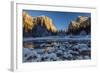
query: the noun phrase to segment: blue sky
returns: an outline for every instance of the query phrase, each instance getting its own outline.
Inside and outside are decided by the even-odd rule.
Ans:
[[[44,15],[47,16],[53,20],[53,24],[55,25],[58,30],[64,30],[68,28],[69,23],[73,20],[74,20],[79,16],[89,16],[90,18],[91,14],[92,13],[84,13],[80,12],[82,13],[78,12],[60,12],[56,11],[58,12],[54,11],[44,11],[30,10],[22,10],[25,11],[30,15],[33,17],[38,16]]]

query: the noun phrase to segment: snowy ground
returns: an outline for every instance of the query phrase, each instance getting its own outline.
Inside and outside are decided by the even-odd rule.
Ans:
[[[51,42],[47,43],[49,42],[38,43],[34,42],[36,43],[32,42],[33,44],[31,45],[37,45],[37,46],[30,48],[24,47],[23,50],[23,62],[36,62],[51,61],[57,61],[72,60],[87,60],[91,59],[91,43],[90,38],[86,37],[88,38],[83,38],[83,39],[82,41],[82,37],[80,40],[80,38],[76,38],[79,40],[75,40],[75,37],[73,41],[71,37],[70,41],[69,39],[68,42],[65,38],[66,41],[60,42],[61,41],[57,42],[58,41]],[[84,40],[84,39],[88,39],[86,40]]]

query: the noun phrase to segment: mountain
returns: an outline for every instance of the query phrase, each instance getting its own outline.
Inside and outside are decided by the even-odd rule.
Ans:
[[[35,37],[40,36],[47,36],[55,33],[57,30],[53,23],[52,19],[48,17],[43,15],[35,17],[30,16],[28,13],[24,12],[23,13],[23,36],[31,36]]]
[[[33,23],[34,25],[38,25],[45,26],[47,30],[54,32],[58,31],[57,30],[53,23],[51,18],[47,17],[48,16],[40,15],[42,16],[33,17]]]
[[[75,21],[71,21],[68,28],[68,34],[72,34],[76,35],[80,34],[84,32],[84,34],[91,34],[91,18],[86,16],[78,16]]]
[[[40,16],[33,17],[28,14],[28,13],[24,11],[22,14],[23,16],[23,37],[36,37],[51,36],[56,36],[54,35],[59,36],[64,36],[72,34],[75,35],[84,35],[91,34],[91,18],[86,16],[79,16],[73,21],[71,21],[68,27],[68,30],[65,31],[61,30],[57,30],[57,29],[53,23],[52,19],[50,17],[42,15]]]

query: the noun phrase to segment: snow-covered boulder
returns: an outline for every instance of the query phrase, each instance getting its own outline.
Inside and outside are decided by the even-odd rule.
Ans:
[[[63,55],[63,51],[61,50],[57,50],[56,53],[57,57],[61,57]]]
[[[66,57],[67,60],[72,60],[73,57],[72,54],[68,54]]]
[[[84,48],[88,48],[87,44],[76,44],[78,45],[74,45],[73,48],[81,49]]]
[[[41,61],[47,61],[45,60],[49,59],[49,54],[47,52],[42,55],[41,56]]]
[[[31,50],[27,48],[24,48],[23,51],[23,61],[26,62],[37,62],[41,60],[41,58],[40,54],[38,54],[36,50]]]
[[[53,47],[48,47],[48,53],[56,52],[54,51],[57,50]]]
[[[74,56],[78,56],[79,54],[79,52],[77,51],[73,51],[69,53],[72,54]]]
[[[39,49],[41,48],[37,49],[34,49],[34,51],[35,51],[39,54],[43,54],[45,51],[45,49]]]
[[[90,59],[90,57],[88,56],[84,56],[84,59]]]
[[[50,55],[49,53],[49,58],[54,61],[58,59],[57,55],[55,53],[51,53]]]
[[[70,54],[74,51],[72,50],[68,50],[68,52],[66,53]]]
[[[77,56],[79,57],[76,59],[81,60],[83,59],[83,56]]]
[[[33,53],[30,49],[26,48],[23,48],[23,60],[24,62],[27,61],[28,58],[32,58],[33,54]]]
[[[80,49],[87,48],[88,50],[88,48],[87,44],[78,44],[78,46]]]

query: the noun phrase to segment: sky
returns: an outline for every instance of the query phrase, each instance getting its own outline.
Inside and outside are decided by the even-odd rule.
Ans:
[[[43,15],[47,16],[52,19],[53,23],[58,30],[66,30],[67,29],[69,24],[70,24],[70,22],[74,20],[79,16],[86,16],[91,17],[91,13],[84,13],[80,12],[82,13],[78,12],[65,12],[51,11],[45,11],[31,10],[22,10],[25,11],[31,16],[34,17]]]

